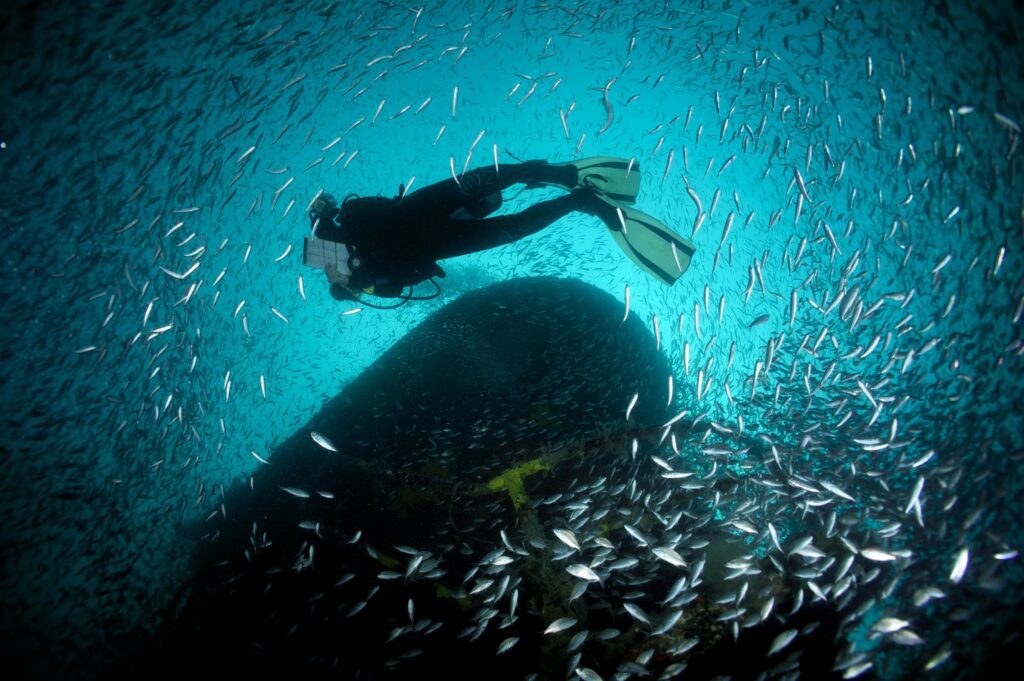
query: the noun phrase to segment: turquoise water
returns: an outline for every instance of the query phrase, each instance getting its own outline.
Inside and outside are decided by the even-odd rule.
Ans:
[[[252,472],[277,445],[409,330],[463,293],[516,277],[555,275],[579,279],[624,300],[628,285],[631,314],[656,327],[691,411],[789,443],[795,473],[824,478],[856,498],[844,512],[908,557],[878,563],[879,611],[911,619],[924,644],[895,646],[873,672],[886,677],[917,671],[948,645],[957,654],[935,673],[979,667],[1022,592],[1019,562],[1021,437],[1024,196],[1020,180],[1021,15],[1008,5],[971,9],[937,3],[845,5],[828,4],[580,5],[459,3],[406,6],[280,3],[260,9],[227,2],[23,11],[2,29],[6,110],[0,120],[3,234],[4,474],[2,481],[4,631],[25,669],[49,676],[94,671],[97,659],[129,648],[133,632],[152,627],[187,573],[188,544],[180,528],[213,512],[224,487]],[[307,205],[317,192],[395,195],[401,183],[414,189],[493,161],[501,163],[538,157],[558,161],[597,155],[635,157],[644,169],[638,206],[693,240],[698,250],[684,278],[668,289],[633,267],[595,218],[576,213],[520,243],[444,262],[443,296],[383,313],[331,300],[323,276],[300,263]],[[504,212],[516,211],[557,191],[507,192]],[[933,585],[947,597],[916,608],[911,594]],[[970,557],[959,584],[949,578],[961,549]],[[920,516],[905,510],[921,477]]]

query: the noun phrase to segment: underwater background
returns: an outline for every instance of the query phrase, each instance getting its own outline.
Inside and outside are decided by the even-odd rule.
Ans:
[[[800,560],[807,585],[786,591],[767,621],[811,603],[850,599],[830,664],[836,676],[899,678],[928,671],[936,678],[971,677],[1019,643],[1024,577],[1018,552],[1022,541],[1024,240],[1024,186],[1021,179],[1022,13],[1013,3],[904,3],[274,2],[18,3],[2,11],[0,153],[3,398],[0,605],[5,665],[19,678],[92,678],[148,645],[187,592],[202,524],[222,511],[228,488],[248,482],[281,445],[412,331],[462,297],[514,279],[558,277],[582,282],[618,300],[616,312],[643,326],[674,379],[674,394],[658,382],[659,427],[685,408],[688,428],[640,453],[652,490],[679,480],[660,473],[696,470],[716,529],[764,561]],[[394,196],[476,166],[538,158],[566,161],[591,156],[634,157],[644,173],[637,207],[693,240],[698,249],[686,274],[670,289],[644,274],[620,252],[598,219],[577,212],[521,242],[445,262],[441,297],[382,312],[332,300],[323,274],[301,264],[309,203],[319,193]],[[592,637],[536,671],[542,678],[621,674]],[[674,557],[605,527],[604,541],[651,573],[673,568]],[[655,392],[617,378],[606,398],[623,417]],[[529,635],[504,633],[486,644],[493,665],[452,675],[504,677],[494,645],[528,647]],[[676,654],[633,662],[659,675],[682,674],[689,650],[674,640]],[[406,393],[393,412],[373,412],[382,432],[407,409],[431,410],[427,391]],[[565,357],[547,368],[584,387],[595,368]],[[515,212],[557,190],[506,192],[503,212]],[[545,550],[560,568],[570,562],[549,527]],[[656,628],[620,608],[615,630]],[[500,425],[503,396],[489,389],[488,418]],[[479,364],[472,377],[492,387],[505,377]],[[460,332],[451,329],[449,369],[458,374]],[[614,454],[633,464],[638,441],[628,436]],[[628,493],[624,517],[655,504]],[[563,307],[542,306],[551,325],[568,324]],[[602,534],[559,520],[550,524],[595,539]],[[603,482],[583,491],[587,504],[602,504]],[[379,668],[399,679],[417,660]],[[380,373],[379,391],[402,389],[397,378]],[[700,543],[674,542],[687,564]],[[630,599],[642,603],[648,588],[639,580]],[[546,427],[537,411],[531,438]],[[769,659],[767,643],[749,654]]]

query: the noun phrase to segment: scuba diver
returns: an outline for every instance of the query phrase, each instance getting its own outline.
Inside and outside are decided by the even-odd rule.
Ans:
[[[441,290],[434,278],[446,276],[437,261],[504,245],[538,232],[572,211],[580,211],[602,219],[623,251],[641,268],[669,286],[687,269],[695,246],[658,221],[629,206],[635,202],[640,182],[639,166],[631,159],[597,157],[564,163],[531,161],[499,166],[484,166],[407,194],[401,186],[397,198],[348,196],[339,206],[331,195],[320,193],[311,205],[312,236],[305,238],[304,264],[326,271],[332,297],[388,310],[412,300],[437,298]],[[555,187],[568,191],[567,195],[537,203],[518,213],[490,217],[502,204],[502,190],[514,184],[525,184],[527,188]],[[379,306],[358,298],[363,293],[402,300],[397,305]],[[429,279],[437,290],[428,296],[413,296],[410,288]]]

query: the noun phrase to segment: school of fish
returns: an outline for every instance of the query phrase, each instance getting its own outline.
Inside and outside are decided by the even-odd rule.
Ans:
[[[0,30],[10,115],[0,123],[4,233],[5,472],[3,482],[5,635],[24,643],[15,664],[49,677],[94,676],[131,631],[155,631],[172,593],[188,574],[190,526],[224,513],[224,489],[270,461],[275,445],[431,311],[484,284],[529,275],[573,276],[622,298],[624,318],[641,318],[674,368],[661,398],[673,411],[655,432],[566,465],[572,485],[528,502],[545,531],[543,539],[514,524],[493,528],[491,546],[473,545],[455,591],[475,608],[466,646],[497,638],[495,668],[540,636],[557,646],[560,668],[535,670],[539,678],[682,678],[704,644],[694,613],[714,619],[715,638],[739,641],[763,625],[779,630],[761,649],[764,678],[798,678],[803,642],[822,632],[801,614],[819,606],[837,614],[831,671],[845,678],[970,670],[1008,639],[1014,607],[1024,601],[1021,546],[1024,370],[1024,188],[1021,177],[1020,11],[1010,6],[961,7],[939,0],[903,8],[802,2],[765,7],[729,0],[691,5],[462,3],[455,5],[173,3],[155,0],[144,10],[108,2],[40,15],[27,8]],[[592,155],[630,156],[645,167],[639,206],[693,240],[698,249],[687,275],[670,289],[643,278],[588,215],[576,215],[525,241],[449,264],[442,298],[384,314],[338,305],[299,257],[312,199],[322,192],[390,195],[519,157],[562,161]],[[434,545],[399,548],[403,565],[382,570],[372,589],[347,596],[345,616],[356,617],[416,580],[450,578],[445,565],[460,550],[446,534]],[[383,669],[411,668],[442,627],[411,600],[379,643],[396,650]],[[554,568],[569,590],[542,628],[519,632],[516,621],[536,595],[520,592],[536,559]],[[346,491],[305,489],[300,481],[279,490],[301,504]],[[639,393],[622,390],[622,430],[633,428]],[[313,431],[307,438],[327,457],[347,444]],[[355,535],[351,544],[373,553],[372,537]],[[295,531],[318,535],[326,528],[312,520]],[[507,499],[494,499],[494,517],[507,518]],[[529,205],[526,193],[505,198],[513,208]],[[597,611],[605,625],[590,630],[586,614]],[[339,590],[359,584],[339,574]]]

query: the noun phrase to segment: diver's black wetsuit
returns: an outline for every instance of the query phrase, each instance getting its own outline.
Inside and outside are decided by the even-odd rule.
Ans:
[[[373,287],[373,293],[382,296],[400,296],[405,287],[444,274],[436,261],[483,250],[509,243],[539,231],[570,212],[581,209],[580,192],[538,203],[516,214],[484,218],[500,206],[500,191],[514,184],[539,185],[543,183],[557,183],[571,188],[576,182],[576,170],[573,166],[551,165],[543,161],[529,161],[524,163],[478,168],[463,174],[458,182],[453,178],[427,186],[402,197],[348,198],[340,207],[336,221],[321,220],[315,232],[318,238],[345,243],[353,253],[349,263],[352,271],[347,288],[352,291]],[[344,297],[344,290],[335,283],[331,293],[336,297]]]

